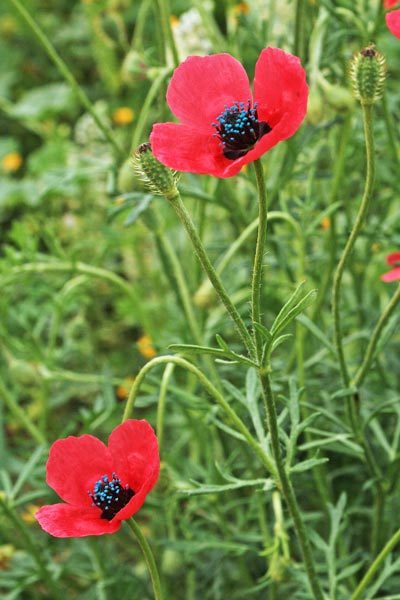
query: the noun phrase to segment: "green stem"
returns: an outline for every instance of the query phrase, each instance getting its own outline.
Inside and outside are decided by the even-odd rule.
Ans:
[[[134,407],[135,400],[142,382],[149,371],[159,365],[171,363],[175,364],[194,374],[206,390],[228,416],[230,422],[244,438],[260,459],[271,475],[275,477],[276,471],[273,462],[255,439],[237,414],[221,394],[201,371],[191,363],[184,359],[178,356],[161,356],[153,359],[146,364],[137,375],[130,391],[122,418],[122,422],[129,418]]]
[[[131,518],[127,520],[128,527],[129,526],[136,538],[143,554],[151,577],[155,600],[162,600],[163,597],[159,575],[153,554],[149,544],[146,539],[141,530],[134,519]]]
[[[32,539],[32,537],[20,518],[19,519],[12,507],[9,506],[6,500],[0,495],[0,507],[13,525],[15,529],[19,531],[25,544],[26,549],[30,552],[32,558],[37,564],[42,581],[47,585],[51,593],[51,597],[58,600],[62,600],[66,597],[53,579],[53,577],[46,565],[43,559],[43,553],[37,546]]]
[[[371,565],[361,581],[354,592],[350,598],[350,600],[359,600],[359,599],[373,577],[375,573],[381,566],[381,565],[387,556],[391,551],[400,541],[400,528],[392,537],[378,555]]]
[[[350,377],[348,371],[344,354],[340,310],[340,299],[341,285],[343,273],[359,233],[368,209],[372,194],[375,176],[374,143],[372,123],[373,109],[372,105],[362,104],[365,137],[367,168],[365,188],[361,204],[356,219],[356,221],[348,239],[339,262],[334,276],[332,302],[332,313],[334,328],[334,339],[342,380],[345,387],[349,387],[350,383]],[[353,402],[349,408],[350,416],[353,426],[353,430],[355,427],[356,409]]]
[[[252,357],[254,357],[254,346],[253,341],[243,321],[236,308],[233,304],[207,254],[191,218],[178,193],[173,196],[167,197],[181,221],[188,234],[193,246],[195,253],[215,290],[235,325],[238,333],[243,343]]]
[[[153,232],[156,237],[160,250],[164,255],[176,286],[177,290],[177,294],[180,301],[191,333],[196,344],[203,345],[203,340],[200,326],[194,312],[190,293],[185,278],[183,269],[175,250],[168,237],[164,235],[159,226],[159,221],[157,213],[153,210],[153,215],[156,225]],[[204,356],[203,359],[211,376],[214,383],[219,387],[219,381],[217,372],[213,360],[208,356]]]
[[[353,386],[358,388],[363,382],[369,370],[372,361],[375,355],[376,348],[380,338],[383,329],[400,301],[400,284],[397,290],[381,316],[371,336],[366,352],[365,351],[364,359],[361,365],[353,379],[352,384]]]
[[[71,87],[81,103],[92,117],[95,122],[107,140],[114,149],[119,158],[123,158],[124,152],[120,147],[109,128],[104,124],[97,114],[93,106],[88,97],[80,86],[70,70],[48,38],[40,28],[31,15],[21,3],[19,0],[8,0],[15,8],[24,21],[34,34],[45,50],[50,58],[55,64],[61,74]]]
[[[351,123],[351,113],[349,113],[343,121],[339,135],[338,146],[336,152],[336,159],[334,167],[333,179],[330,185],[330,192],[328,205],[331,206],[336,202],[342,185],[346,166],[346,151],[352,130]],[[335,213],[332,213],[330,219],[330,226],[327,238],[327,243],[329,252],[328,263],[324,271],[324,277],[320,286],[318,296],[316,302],[313,307],[311,319],[313,321],[322,313],[321,309],[323,305],[329,288],[331,284],[336,257],[337,240],[336,239],[336,220]]]
[[[151,106],[157,95],[161,95],[160,89],[168,76],[172,73],[170,68],[163,68],[160,73],[153,82],[141,107],[140,113],[137,119],[131,145],[131,152],[136,152],[137,148],[142,140],[143,133],[148,124],[148,119]]]
[[[261,298],[262,276],[264,251],[266,239],[267,225],[267,203],[265,185],[262,164],[259,158],[253,163],[255,169],[258,193],[258,198],[259,216],[257,238],[253,267],[252,286],[251,284],[252,295],[251,302],[252,312],[253,332],[256,348],[258,361],[261,361],[262,351],[262,338],[261,334],[253,325],[261,322]]]
[[[28,417],[26,412],[16,402],[12,393],[8,391],[2,380],[0,378],[0,397],[8,408],[10,412],[21,426],[28,432],[37,443],[42,444],[46,444],[46,440],[44,436],[41,432]]]
[[[175,366],[173,363],[168,363],[166,367],[161,380],[159,396],[157,407],[156,429],[159,449],[160,455],[162,446],[164,430],[164,418],[165,410],[166,398],[169,382],[174,370]]]
[[[163,35],[164,39],[168,42],[172,55],[174,66],[178,66],[179,62],[179,58],[177,49],[171,26],[170,19],[170,11],[169,4],[168,0],[157,0],[157,2],[160,18]]]
[[[294,524],[296,534],[302,553],[306,572],[315,600],[324,600],[324,596],[319,583],[315,566],[307,533],[296,497],[281,454],[278,425],[275,402],[271,387],[269,375],[260,373],[260,379],[262,386],[262,391],[267,412],[267,421],[272,451],[276,466],[279,482],[279,487],[284,497]]]
[[[293,54],[301,59],[302,63],[304,60],[304,29],[303,31],[304,23],[304,0],[296,0],[295,23],[294,43],[293,48]]]

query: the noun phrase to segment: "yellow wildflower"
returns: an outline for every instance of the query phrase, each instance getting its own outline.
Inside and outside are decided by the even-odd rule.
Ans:
[[[123,126],[131,123],[134,119],[134,112],[131,108],[123,106],[115,110],[112,115],[112,119],[115,124]]]
[[[131,376],[133,377],[127,377],[124,383],[117,386],[115,392],[118,400],[124,400],[128,397],[130,389],[131,386],[135,379],[135,377]]]
[[[321,220],[320,224],[323,230],[324,229],[325,231],[329,230],[331,221],[330,218],[331,217],[326,216]]]
[[[25,508],[24,512],[22,512],[21,517],[24,522],[30,525],[31,524],[36,523],[36,520],[34,516],[39,509],[41,507],[32,503],[29,503]]]
[[[2,158],[2,166],[5,171],[10,172],[14,172],[20,169],[23,163],[23,159],[21,155],[17,152],[11,152],[7,154]]]
[[[154,358],[157,354],[152,344],[152,341],[150,337],[146,335],[142,335],[137,341],[137,346],[140,353],[148,360]]]

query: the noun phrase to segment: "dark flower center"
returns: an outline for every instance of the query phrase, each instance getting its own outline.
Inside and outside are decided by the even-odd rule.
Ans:
[[[109,520],[113,519],[116,514],[124,507],[135,494],[135,493],[127,484],[123,487],[119,479],[114,472],[112,475],[112,480],[110,481],[107,475],[103,475],[94,485],[93,491],[88,491],[89,496],[92,498],[92,506],[98,506],[102,511],[101,518]]]
[[[214,135],[220,139],[220,145],[223,149],[223,153],[226,158],[231,160],[235,160],[243,156],[254,147],[258,140],[272,129],[267,122],[259,122],[257,112],[257,103],[252,109],[250,100],[247,100],[247,106],[242,102],[236,102],[230,107],[224,105],[224,110],[211,125],[218,131]]]

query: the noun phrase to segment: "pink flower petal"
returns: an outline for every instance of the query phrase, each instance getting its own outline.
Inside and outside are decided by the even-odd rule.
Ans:
[[[173,75],[167,91],[167,101],[173,114],[185,125],[194,126],[203,132],[207,132],[211,135],[216,131],[211,125],[224,109],[224,105],[231,106],[237,101],[247,102],[252,97],[248,77],[241,63],[228,54],[217,54],[209,56],[191,56],[178,66]],[[197,151],[193,147],[193,152]]]
[[[121,525],[121,520],[114,519],[110,521],[100,518],[100,510],[95,508],[88,509],[67,504],[54,504],[41,507],[35,516],[44,531],[56,537],[80,537],[92,535],[100,535],[113,533],[119,529]]]
[[[385,282],[390,282],[398,280],[400,280],[400,267],[398,267],[386,273],[381,276],[381,280]]]
[[[399,10],[395,10],[387,14],[385,18],[387,26],[391,33],[396,37],[400,39],[400,8]]]
[[[58,440],[52,445],[47,463],[47,475],[46,479],[49,486],[53,488],[62,499],[74,505],[91,506],[92,501],[87,491],[92,491],[95,484],[104,474],[110,476],[114,470],[111,454],[105,445],[98,439],[93,436],[85,434],[79,437],[72,436]]]

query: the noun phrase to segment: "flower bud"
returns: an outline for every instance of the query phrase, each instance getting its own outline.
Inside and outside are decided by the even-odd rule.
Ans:
[[[360,100],[362,104],[369,105],[373,103],[382,96],[387,69],[386,65],[386,61],[383,55],[378,52],[373,43],[353,56],[350,67],[350,73],[356,98]]]
[[[177,194],[176,184],[179,177],[176,172],[168,168],[157,160],[153,155],[150,143],[142,143],[134,156],[134,164],[137,175],[141,178],[153,194],[163,195],[168,198],[173,197]]]

